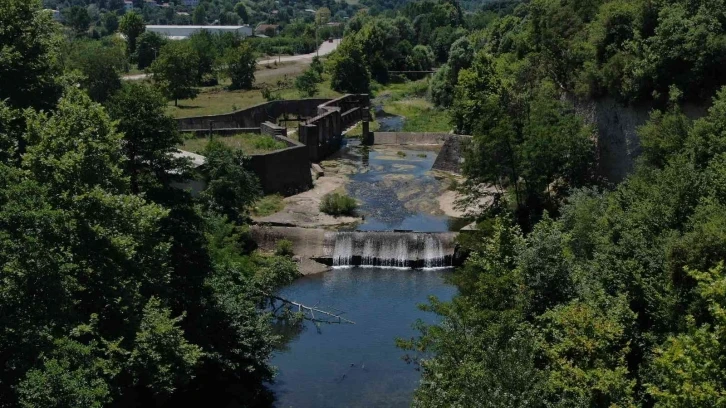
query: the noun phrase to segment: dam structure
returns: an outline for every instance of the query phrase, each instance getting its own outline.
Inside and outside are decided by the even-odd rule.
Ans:
[[[351,267],[356,266],[369,267],[417,269],[423,268],[427,269],[452,267],[454,263],[456,246],[454,241],[457,233],[436,233],[373,231],[355,231],[353,232],[326,232],[324,239],[324,254],[318,261],[334,267]]]

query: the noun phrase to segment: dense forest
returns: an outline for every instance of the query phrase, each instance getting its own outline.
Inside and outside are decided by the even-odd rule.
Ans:
[[[175,122],[163,113],[168,100],[152,85],[127,83],[104,99],[104,106],[93,101],[77,70],[67,70],[63,62],[61,32],[37,1],[7,0],[0,3],[0,259],[2,279],[0,283],[0,407],[46,407],[167,406],[206,404],[212,394],[220,405],[268,405],[272,397],[263,384],[274,375],[267,360],[277,339],[270,327],[274,317],[265,311],[270,301],[268,295],[297,276],[297,267],[289,256],[266,256],[252,253],[246,209],[260,193],[256,178],[245,170],[243,154],[218,143],[209,143],[204,174],[208,187],[197,198],[172,185],[189,178],[189,163],[171,154],[182,140]]]
[[[75,22],[83,22],[91,26],[91,34],[103,34],[105,25],[111,20],[118,19],[127,12],[132,11],[139,13],[148,24],[209,25],[227,25],[248,24],[254,27],[261,23],[286,25],[295,22],[303,22],[312,23],[315,18],[315,11],[321,8],[327,8],[330,12],[331,21],[342,22],[352,16],[364,6],[341,1],[327,0],[314,0],[303,2],[285,0],[281,1],[263,0],[202,0],[195,3],[178,0],[163,1],[149,0],[134,0],[131,5],[133,9],[127,10],[123,0],[43,0],[43,7],[60,11],[62,21],[72,26]]]
[[[726,4],[722,1],[611,1],[533,0],[488,20],[483,27],[462,26],[468,32],[454,41],[430,85],[429,96],[437,105],[448,108],[455,131],[475,136],[464,166],[468,181],[464,188],[473,200],[489,194],[491,204],[479,218],[479,233],[461,243],[472,251],[469,260],[453,277],[461,292],[450,304],[433,301],[425,307],[443,317],[441,325],[419,325],[420,338],[399,341],[424,373],[414,406],[552,406],[565,407],[660,406],[724,406],[726,370],[723,338],[726,277],[722,266],[726,255],[725,201],[726,105]],[[634,172],[617,185],[597,173],[596,130],[579,117],[569,100],[612,97],[624,105],[651,106],[650,118],[638,131],[642,152]],[[683,114],[684,102],[709,107],[705,116],[693,119]]]

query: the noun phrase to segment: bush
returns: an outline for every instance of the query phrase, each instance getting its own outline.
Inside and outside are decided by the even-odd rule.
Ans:
[[[256,149],[270,151],[282,149],[288,147],[284,142],[277,140],[272,137],[261,137],[254,140],[253,144]]]
[[[319,208],[321,212],[334,216],[347,215],[353,215],[357,206],[357,202],[351,197],[345,194],[333,193],[324,195]]]
[[[322,78],[316,71],[311,68],[305,71],[299,76],[295,79],[295,86],[303,98],[304,97],[314,97],[318,92],[317,82],[321,82]]]
[[[276,242],[275,255],[282,256],[293,256],[294,254],[292,241],[285,239],[283,239]]]

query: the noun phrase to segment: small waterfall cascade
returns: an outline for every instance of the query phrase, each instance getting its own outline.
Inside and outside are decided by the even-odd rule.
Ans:
[[[395,268],[442,268],[452,266],[454,251],[454,233],[379,232],[357,232],[336,232],[326,234],[325,243],[325,250],[333,266],[341,267],[352,266]]]
[[[341,236],[339,240],[336,240],[336,242],[333,253],[333,266],[347,266],[352,265],[353,259],[353,238],[348,235],[344,236]]]

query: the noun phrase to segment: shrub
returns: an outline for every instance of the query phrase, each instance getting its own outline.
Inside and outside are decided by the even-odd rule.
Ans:
[[[261,137],[254,140],[253,144],[256,149],[269,151],[282,149],[287,147],[285,143],[275,139],[271,137]]]
[[[283,239],[276,242],[275,254],[279,256],[293,256],[294,254],[292,241],[287,239]]]
[[[252,213],[256,216],[267,216],[283,210],[285,205],[282,196],[278,194],[274,194],[265,196],[256,201],[252,209]]]
[[[334,216],[347,215],[353,215],[357,206],[357,202],[351,197],[345,194],[333,193],[324,195],[319,208],[321,212]]]

